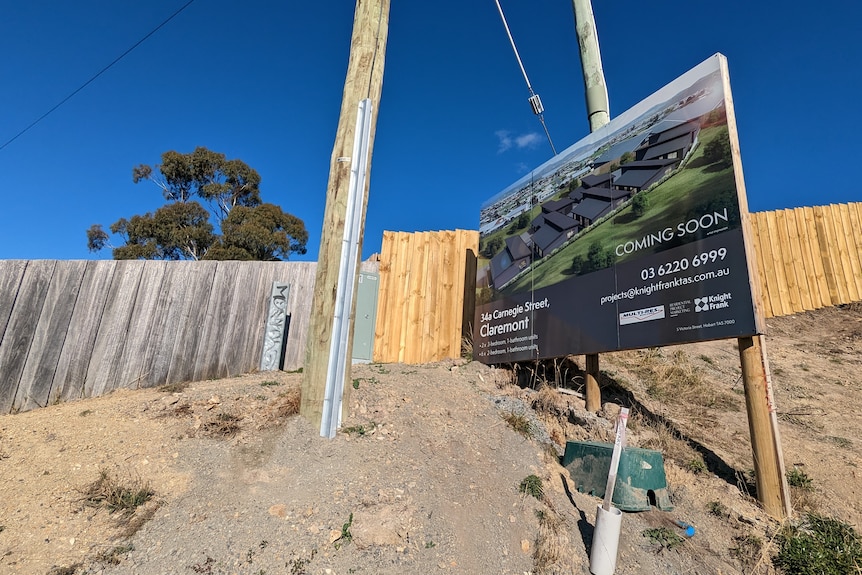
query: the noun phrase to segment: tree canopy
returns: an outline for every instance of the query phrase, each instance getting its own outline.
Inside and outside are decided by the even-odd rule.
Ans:
[[[162,154],[162,163],[154,166],[142,164],[133,168],[132,176],[135,183],[150,181],[160,188],[167,203],[153,212],[120,219],[109,226],[111,234],[121,237],[124,244],[115,247],[110,241],[111,237],[99,223],[87,229],[88,247],[92,252],[111,247],[114,259],[132,259],[199,260],[203,259],[274,260],[288,259],[291,253],[305,254],[308,236],[303,220],[283,211],[278,205],[262,202],[259,188],[261,179],[258,173],[239,159],[230,160],[223,154],[199,147],[187,155],[172,150]],[[209,216],[214,216],[221,232],[217,234]]]

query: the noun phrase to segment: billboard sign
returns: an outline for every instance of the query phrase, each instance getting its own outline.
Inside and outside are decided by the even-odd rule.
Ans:
[[[595,132],[562,152],[486,202],[481,209],[474,348],[480,362],[500,363],[754,335],[763,331],[749,278],[754,277],[753,258],[746,250],[747,210],[725,57],[716,54]]]

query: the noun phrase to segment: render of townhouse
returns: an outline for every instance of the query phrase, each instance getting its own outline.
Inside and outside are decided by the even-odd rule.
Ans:
[[[499,290],[535,260],[545,257],[581,231],[618,208],[635,195],[648,189],[678,168],[697,142],[700,126],[695,120],[676,124],[658,123],[633,150],[634,160],[623,164],[613,171],[602,171],[607,164],[603,162],[596,165],[591,172],[581,177],[579,186],[564,197],[547,201],[541,204],[541,213],[533,219],[526,233],[507,238],[505,247],[490,261],[490,285]]]

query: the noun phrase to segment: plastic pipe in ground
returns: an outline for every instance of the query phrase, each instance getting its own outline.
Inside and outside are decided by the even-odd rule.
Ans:
[[[594,575],[611,575],[615,572],[622,514],[620,510],[612,506],[606,511],[602,505],[598,505],[590,556],[590,572]]]

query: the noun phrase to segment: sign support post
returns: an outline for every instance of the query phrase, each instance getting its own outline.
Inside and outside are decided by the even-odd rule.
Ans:
[[[754,463],[757,498],[767,513],[779,520],[790,516],[792,512],[777,423],[777,418],[770,373],[762,336],[738,338],[744,389]]]
[[[585,359],[585,410],[596,413],[601,410],[601,391],[598,383],[600,371],[599,364],[599,354],[586,354]]]

